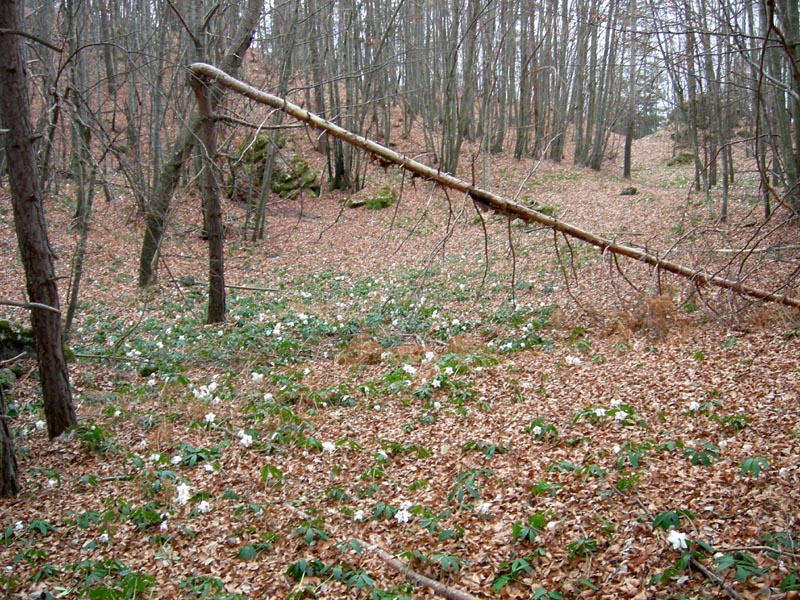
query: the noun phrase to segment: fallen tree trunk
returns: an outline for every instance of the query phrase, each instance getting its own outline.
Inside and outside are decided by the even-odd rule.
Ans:
[[[729,290],[750,298],[782,304],[800,308],[800,298],[793,296],[748,286],[739,281],[718,276],[664,259],[638,248],[620,244],[506,199],[493,193],[477,187],[448,173],[443,172],[418,162],[364,137],[353,133],[286,100],[257,89],[228,75],[223,71],[204,63],[193,63],[189,68],[197,76],[204,76],[254,101],[282,111],[299,120],[374,155],[383,166],[397,165],[417,176],[465,194],[478,203],[527,222],[534,222],[598,247],[602,253],[610,252],[642,262],[662,271],[669,272],[689,279],[699,286],[710,285]]]

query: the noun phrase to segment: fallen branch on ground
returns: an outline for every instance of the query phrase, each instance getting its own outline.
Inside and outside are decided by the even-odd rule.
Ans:
[[[477,600],[475,596],[465,592],[451,588],[439,582],[417,573],[411,569],[407,564],[394,557],[384,550],[376,546],[360,542],[385,562],[393,568],[403,574],[406,580],[413,585],[423,586],[430,589],[439,596],[452,600]]]
[[[421,586],[430,589],[437,595],[450,600],[477,600],[477,598],[468,593],[452,588],[444,584],[415,572],[405,563],[396,558],[378,546],[359,539],[352,540],[356,542],[364,548],[375,554],[390,566],[404,575],[405,579],[413,585]],[[283,506],[301,518],[310,521],[310,517],[302,510],[294,506],[284,503]]]

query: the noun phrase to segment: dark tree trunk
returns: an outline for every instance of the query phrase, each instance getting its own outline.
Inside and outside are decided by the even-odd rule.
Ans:
[[[0,387],[0,497],[6,498],[15,496],[19,491],[19,486],[17,472],[17,464],[12,437],[7,422],[7,409],[3,392],[2,387]]]
[[[218,323],[225,321],[224,250],[224,241],[219,193],[215,171],[216,137],[216,130],[214,118],[212,114],[211,89],[214,85],[207,80],[192,77],[190,81],[196,96],[201,125],[200,130],[200,139],[202,143],[203,168],[201,175],[201,190],[205,225],[209,246],[209,299],[207,313],[207,324]]]
[[[42,195],[36,167],[33,135],[29,111],[30,104],[19,35],[0,35],[0,117],[3,127],[9,130],[6,140],[9,178],[17,239],[26,277],[27,290],[30,301],[52,307],[55,311],[36,307],[31,309],[31,320],[35,339],[43,396],[44,407],[50,439],[56,437],[77,422],[72,400],[62,335],[62,324],[54,265],[54,256],[48,241]],[[19,30],[17,0],[0,1],[0,29]]]

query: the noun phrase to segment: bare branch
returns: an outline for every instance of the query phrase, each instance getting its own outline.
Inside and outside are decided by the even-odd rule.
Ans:
[[[0,300],[0,305],[4,305],[18,307],[28,309],[41,309],[46,310],[60,314],[61,311],[57,308],[47,305],[35,302],[20,302],[5,300]]]
[[[54,51],[59,53],[63,52],[63,49],[44,39],[33,34],[27,32],[16,30],[2,28],[4,29],[0,29],[0,35],[15,35],[29,39],[38,43]]]

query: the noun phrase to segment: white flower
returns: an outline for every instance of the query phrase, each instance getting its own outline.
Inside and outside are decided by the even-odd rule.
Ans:
[[[57,486],[58,482],[58,480],[54,478],[50,478],[49,480],[48,478],[47,484],[48,488],[54,488]]]
[[[268,402],[272,401],[274,397],[272,393],[265,393],[263,397],[264,401]]]
[[[176,491],[176,502],[180,505],[185,505],[189,501],[191,493],[191,489],[188,484],[182,483],[177,486]]]
[[[245,447],[251,446],[253,442],[252,436],[241,430],[236,434],[240,439],[240,443]]]
[[[100,534],[99,538],[98,538],[101,543],[107,544],[109,541],[109,537],[108,533],[104,532],[105,533]]]
[[[251,374],[251,378],[254,383],[259,384],[263,382],[264,376],[263,374],[256,372],[252,372]]]
[[[167,520],[163,520],[160,524],[159,527],[160,531],[167,531],[168,527],[168,523]]]
[[[454,371],[452,367],[451,366],[447,366],[444,371],[446,376],[449,376],[453,375]]]
[[[433,407],[435,411],[439,411],[441,408],[441,404],[438,400],[433,403]]]
[[[565,359],[566,364],[569,365],[580,365],[582,361],[579,357],[573,356],[567,356]]]
[[[615,444],[612,448],[612,452],[615,454],[618,454],[621,450],[621,448],[619,444]]]
[[[687,549],[687,544],[686,539],[687,537],[685,533],[672,529],[669,533],[667,538],[667,542],[672,545],[673,550]]]
[[[475,510],[481,515],[487,515],[492,505],[490,502],[483,502],[476,505]]]
[[[554,521],[549,521],[546,526],[546,528],[550,531],[554,531],[558,525],[558,521],[552,520]]]
[[[214,473],[215,471],[213,464],[205,463],[203,467],[205,472],[210,473]]]
[[[535,426],[534,426],[532,430],[531,430],[534,436],[538,436],[541,435],[542,431],[542,430],[541,426],[537,425]]]
[[[336,446],[335,443],[334,443],[326,441],[322,443],[322,451],[326,453],[332,453],[336,450]]]
[[[175,455],[177,456],[173,456],[170,460],[171,465],[177,465],[181,463],[183,459],[181,455]]]
[[[615,420],[620,421],[624,421],[627,417],[627,413],[623,411],[619,410],[621,411],[616,411],[614,415]]]
[[[23,521],[19,520],[15,522],[14,529],[16,531],[21,531],[24,529],[24,525]]]
[[[216,415],[212,412],[208,412],[204,417],[204,422],[208,424],[214,424],[216,417]]]
[[[429,362],[433,360],[435,356],[434,352],[430,351],[429,351],[425,353],[425,361],[423,362]]]
[[[197,507],[197,511],[202,514],[205,514],[210,512],[211,510],[211,506],[209,502],[205,500],[204,500],[199,503]]]
[[[114,413],[113,414],[114,417],[119,417],[121,415],[121,411],[119,409],[115,409]]]
[[[689,403],[689,411],[693,411],[692,412],[696,411],[700,409],[700,403],[696,401],[693,401]]]
[[[362,522],[364,518],[364,514],[363,510],[358,509],[353,515],[353,517],[354,521],[358,522]]]
[[[149,462],[153,462],[154,463],[158,462],[161,458],[161,457],[160,453],[152,453],[148,458]]]
[[[377,404],[373,406],[373,409],[376,411],[380,411],[381,409],[381,405],[379,404]]]
[[[595,415],[598,417],[604,417],[606,413],[606,410],[603,408],[596,408],[594,411]]]
[[[612,399],[610,402],[610,407],[613,408],[617,408],[621,406],[621,400],[617,399]]]
[[[411,365],[407,364],[404,364],[402,368],[403,371],[408,374],[413,376],[416,373],[417,369]]]
[[[44,430],[46,423],[44,420],[37,420],[35,424],[36,431],[37,430]]]
[[[441,380],[437,377],[431,380],[431,385],[435,388],[440,388],[441,384]]]
[[[407,502],[403,502],[394,517],[397,522],[402,523],[408,523],[412,516],[408,510],[411,506],[411,503]]]
[[[375,453],[375,458],[379,461],[385,461],[388,459],[388,455],[382,448]]]

